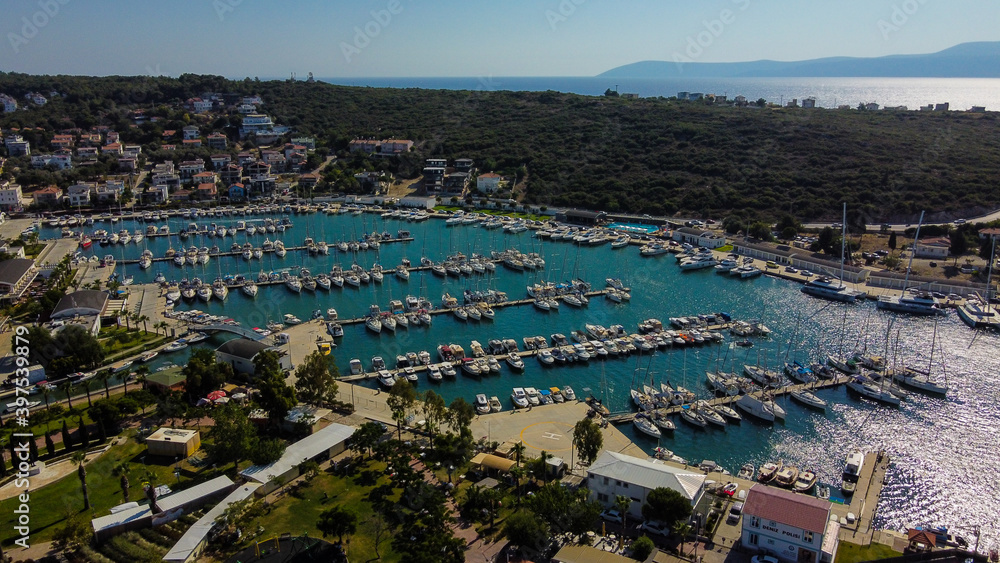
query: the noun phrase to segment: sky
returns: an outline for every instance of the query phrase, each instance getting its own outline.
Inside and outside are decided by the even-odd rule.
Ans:
[[[592,76],[618,66],[644,60],[674,60],[678,56],[699,62],[727,62],[765,59],[798,60],[830,56],[875,56],[934,52],[963,42],[1000,40],[1000,2],[983,0],[842,0],[821,2],[796,0],[438,0],[285,0],[175,0],[163,1],[83,0],[4,0],[0,31],[0,70],[35,74],[142,75],[216,74],[231,77],[285,78],[294,73],[302,79],[311,71],[316,77]]]

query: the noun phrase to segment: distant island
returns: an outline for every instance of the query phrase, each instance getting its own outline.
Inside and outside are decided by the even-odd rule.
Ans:
[[[643,61],[617,67],[598,75],[599,77],[618,78],[704,78],[713,77],[726,78],[793,77],[925,77],[1000,78],[1000,42],[968,42],[935,53],[914,55],[894,55],[869,58],[847,57],[833,57],[799,61],[778,61],[766,60],[725,63],[702,63],[694,61],[697,57],[683,51],[675,52],[668,61]]]

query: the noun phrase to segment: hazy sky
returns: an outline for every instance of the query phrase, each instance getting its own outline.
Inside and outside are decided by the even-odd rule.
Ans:
[[[261,0],[4,0],[1,23],[0,70],[44,74],[121,75],[207,73],[236,78],[304,76],[311,71],[318,77],[433,76],[591,76],[617,66],[643,60],[673,60],[678,56],[701,62],[745,61],[761,59],[794,60],[830,56],[868,56],[933,52],[962,42],[999,40],[1000,2],[979,0],[844,0],[820,2],[808,0],[508,0],[488,2],[472,0],[288,0],[281,2]]]

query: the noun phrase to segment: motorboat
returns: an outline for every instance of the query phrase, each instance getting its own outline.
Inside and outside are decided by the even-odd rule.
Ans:
[[[327,325],[327,330],[330,335],[335,338],[339,338],[344,336],[344,331],[342,325],[336,322],[328,322]]]
[[[378,373],[376,378],[378,383],[384,387],[388,388],[392,388],[395,384],[397,380],[396,376],[391,372],[387,370],[380,370]]]
[[[180,339],[171,343],[164,348],[164,352],[172,353],[173,352],[179,351],[188,347],[188,342],[184,339]]]
[[[938,315],[942,316],[946,314],[946,310],[942,307],[940,301],[929,292],[922,291],[916,294],[905,294],[898,296],[883,295],[879,297],[876,304],[879,309],[903,313],[919,315]]]
[[[502,405],[499,398],[496,396],[490,396],[489,401],[490,411],[495,413],[496,412],[500,412],[502,409]]]
[[[443,377],[441,369],[438,365],[434,364],[427,367],[428,377],[431,381],[442,381]]]
[[[541,396],[536,388],[532,387],[525,387],[524,390],[528,401],[530,405],[534,406],[538,406],[541,402]]]
[[[302,323],[301,319],[292,314],[285,314],[283,318],[284,324],[289,325],[294,325]]]
[[[844,302],[853,303],[864,298],[866,293],[849,287],[840,280],[829,276],[822,276],[806,282],[801,291],[809,295],[826,299]]]
[[[520,387],[517,387],[512,390],[511,399],[516,409],[517,408],[525,408],[529,407],[529,401],[528,401],[525,389]]]
[[[858,450],[854,450],[847,456],[842,474],[842,478],[841,491],[846,495],[853,495],[858,481],[860,477],[860,473],[863,466],[865,457],[864,452]]]
[[[576,396],[574,390],[568,384],[562,388],[561,392],[563,396],[566,401],[572,401],[576,400]]]
[[[555,403],[564,403],[565,399],[561,392],[561,390],[557,387],[553,386],[548,389],[549,396],[552,398]]]
[[[484,394],[476,394],[474,405],[478,414],[489,414],[491,410],[487,396]]]
[[[737,478],[748,480],[754,480],[755,474],[755,466],[751,463],[748,462],[743,465],[737,475]]]
[[[762,465],[758,474],[757,480],[762,483],[767,483],[773,480],[778,472],[784,465],[780,462],[773,462],[769,461]]]
[[[541,363],[546,366],[550,366],[555,363],[556,359],[552,352],[546,349],[539,352],[537,356],[540,362]]]
[[[512,370],[519,371],[523,371],[525,367],[524,363],[520,356],[515,352],[511,352],[505,357],[506,361]]]
[[[774,483],[785,488],[791,488],[798,478],[799,474],[798,468],[790,465],[785,465],[777,471],[774,478]]]
[[[654,422],[644,414],[641,413],[634,416],[633,423],[634,427],[642,433],[648,436],[659,439],[662,435],[662,433]]]
[[[483,373],[477,362],[472,358],[463,358],[461,363],[461,367],[464,373],[474,377],[481,377]]]
[[[799,474],[792,487],[795,492],[806,493],[814,487],[818,480],[818,476],[813,471],[805,470]]]
[[[827,406],[827,402],[808,390],[801,389],[790,392],[791,397],[802,404],[814,408],[821,410],[825,410]]]

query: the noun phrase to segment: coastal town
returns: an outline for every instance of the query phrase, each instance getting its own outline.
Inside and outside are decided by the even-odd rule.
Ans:
[[[662,216],[526,203],[524,171],[437,150],[421,140],[304,134],[267,112],[273,101],[245,92],[202,92],[185,100],[141,102],[88,127],[4,127],[0,174],[0,277],[3,425],[0,501],[9,532],[0,545],[9,560],[126,561],[277,561],[299,552],[326,561],[728,561],[830,563],[904,557],[997,562],[996,536],[976,522],[961,529],[916,519],[890,529],[878,513],[898,453],[870,443],[829,443],[835,467],[804,466],[793,451],[728,467],[672,445],[683,434],[707,444],[738,432],[770,435],[850,407],[869,414],[934,401],[947,404],[966,383],[944,369],[937,324],[955,320],[970,340],[999,328],[992,271],[1000,223],[991,216],[868,226],[838,208],[835,222],[807,226],[792,218],[747,225],[710,216]],[[917,367],[889,348],[896,323],[921,330],[931,356]],[[698,380],[654,379],[653,361],[681,361],[687,378],[688,349],[714,359]],[[64,92],[0,95],[6,114],[61,104]],[[828,309],[838,335],[795,344],[799,324]],[[683,302],[703,287],[721,293],[746,293],[700,311]],[[756,312],[759,304],[791,295],[807,304],[800,312]],[[621,376],[613,397],[605,371]],[[17,516],[21,505],[32,508],[29,525]]]

